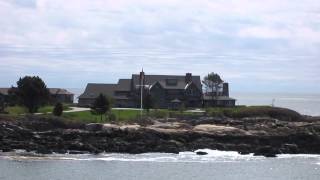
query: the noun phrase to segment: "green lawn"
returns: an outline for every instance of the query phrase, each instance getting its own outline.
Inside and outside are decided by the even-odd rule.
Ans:
[[[77,112],[63,113],[62,117],[69,119],[84,122],[88,123],[90,122],[106,122],[110,120],[105,116],[102,117],[102,121],[101,120],[101,116],[99,115],[94,115],[89,111],[80,111],[82,112]],[[112,110],[111,113],[114,117],[116,121],[130,121],[139,118],[140,112],[141,111],[133,110]]]
[[[6,107],[5,110],[7,112],[9,113],[7,114],[13,115],[17,115],[24,114],[28,111],[27,110],[25,107],[19,106],[8,106],[10,107]]]
[[[87,123],[92,123],[96,122],[98,123],[105,122],[109,122],[110,120],[111,119],[104,115],[101,122],[101,116],[97,115],[93,115],[90,111],[80,111],[82,112],[77,112],[63,113],[62,117],[72,120],[79,121]],[[181,112],[177,111],[173,111],[166,109],[159,109],[155,110],[151,110],[148,114],[144,109],[143,114],[144,118],[145,116],[157,118],[175,117],[180,116],[190,116],[197,115],[200,113]],[[116,110],[112,109],[111,112],[114,121],[123,122],[128,122],[138,120],[140,117],[140,111],[138,110]]]

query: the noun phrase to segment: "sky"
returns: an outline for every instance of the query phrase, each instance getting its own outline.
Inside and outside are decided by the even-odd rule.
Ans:
[[[0,87],[15,85],[18,78],[27,75],[36,75],[41,77],[46,83],[48,87],[85,88],[87,83],[116,83],[119,78],[130,78],[131,74],[140,72],[142,66],[146,74],[172,74],[183,75],[187,72],[203,77],[210,72],[218,73],[225,81],[230,83],[230,91],[313,93],[318,93],[320,88],[320,0],[269,0],[265,1],[255,0],[74,0],[0,0]]]

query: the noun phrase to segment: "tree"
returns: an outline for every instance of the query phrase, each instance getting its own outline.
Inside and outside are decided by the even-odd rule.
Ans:
[[[17,82],[17,87],[12,89],[18,99],[18,102],[23,105],[28,109],[29,113],[35,113],[41,105],[48,103],[49,97],[49,92],[45,84],[42,79],[37,76],[24,76],[26,77],[20,78]]]
[[[62,103],[57,103],[54,108],[52,114],[53,112],[53,115],[57,116],[61,116],[63,112],[63,107]]]
[[[204,78],[202,82],[204,84],[207,94],[210,90],[210,93],[209,93],[212,98],[212,102],[213,101],[215,97],[216,99],[218,95],[218,91],[220,87],[221,83],[223,83],[223,81],[219,75],[213,72],[210,73],[206,76]]]
[[[0,113],[4,112],[5,106],[5,97],[1,92],[0,94]]]
[[[96,114],[101,116],[101,120],[102,122],[102,117],[106,112],[110,110],[110,105],[111,107],[109,99],[107,99],[107,97],[100,93],[98,97],[95,100],[91,108],[92,111],[90,111],[94,114]]]
[[[151,95],[149,94],[148,94],[144,97],[143,102],[143,108],[147,110],[148,113],[149,111],[153,106],[153,100]]]

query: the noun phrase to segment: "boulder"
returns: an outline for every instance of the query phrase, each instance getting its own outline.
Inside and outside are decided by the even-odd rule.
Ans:
[[[254,155],[254,156],[258,156],[273,157],[277,157],[277,153],[278,154],[282,153],[279,150],[279,149],[269,146],[263,146],[265,147],[260,147],[255,150]]]
[[[90,131],[101,131],[103,128],[103,124],[97,123],[90,123],[85,125],[85,130]]]
[[[110,133],[114,131],[114,130],[118,130],[120,127],[118,125],[112,124],[104,124],[103,123],[102,130],[107,132]]]
[[[199,155],[207,155],[209,153],[202,151],[197,151],[196,154]]]
[[[298,146],[295,144],[284,144],[282,147],[283,151],[286,153],[295,154],[299,152]]]

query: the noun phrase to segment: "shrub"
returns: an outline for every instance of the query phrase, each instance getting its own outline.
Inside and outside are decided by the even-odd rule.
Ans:
[[[53,115],[57,116],[61,116],[63,112],[63,105],[61,103],[57,103],[54,108],[53,111]]]

